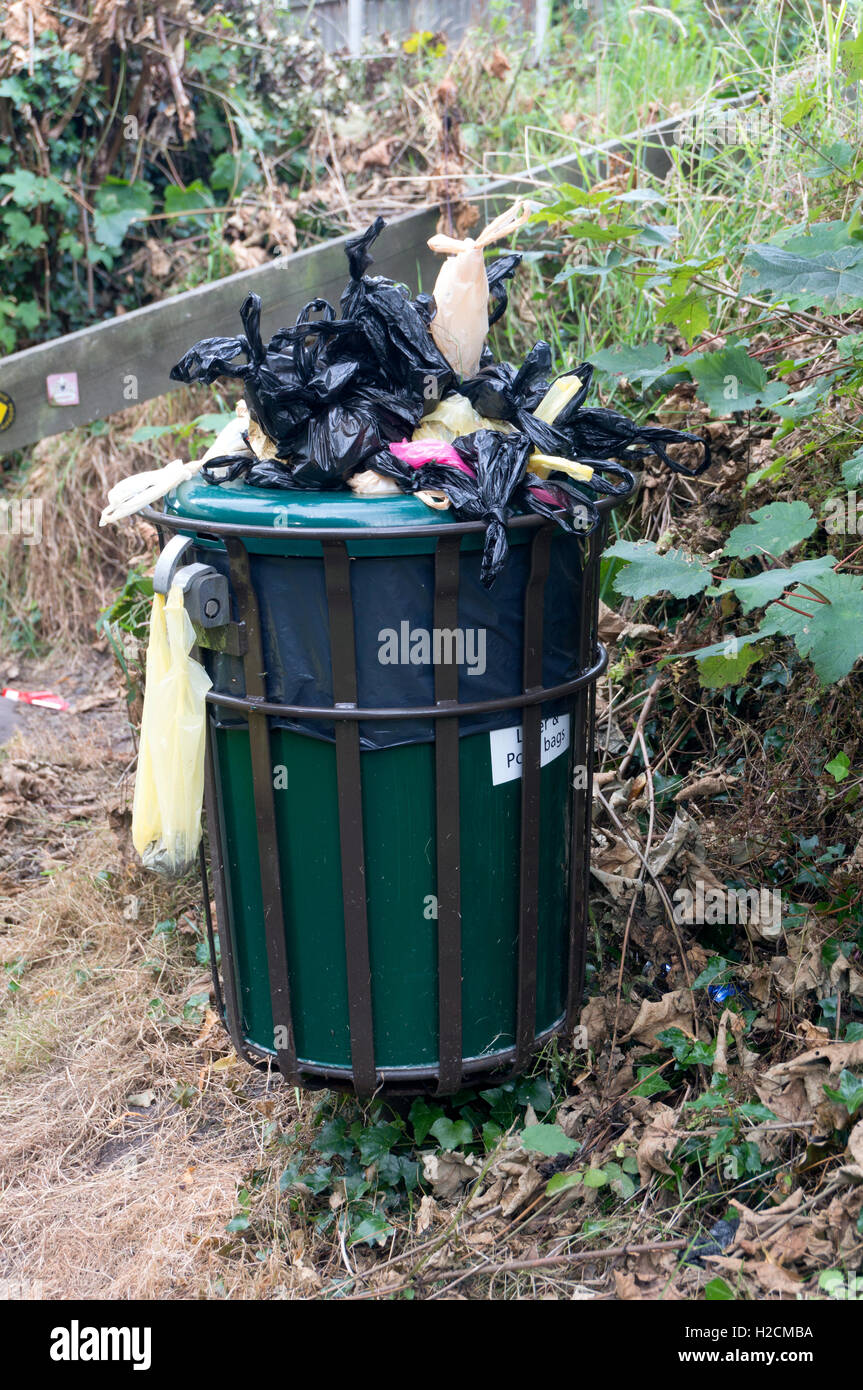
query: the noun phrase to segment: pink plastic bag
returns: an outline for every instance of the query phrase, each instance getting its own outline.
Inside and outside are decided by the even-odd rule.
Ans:
[[[390,451],[398,458],[413,467],[418,468],[429,461],[453,467],[471,477],[475,476],[473,471],[463,460],[451,444],[436,440],[420,440],[389,444]]]

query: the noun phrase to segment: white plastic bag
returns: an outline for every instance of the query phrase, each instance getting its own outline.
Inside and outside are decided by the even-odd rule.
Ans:
[[[448,256],[438,274],[433,292],[437,311],[431,323],[431,335],[446,360],[463,378],[476,375],[488,331],[488,306],[489,294],[483,249],[510,234],[525,223],[533,212],[533,205],[520,200],[489,224],[477,238],[460,240],[439,233],[428,240],[430,249]]]
[[[205,697],[212,683],[204,668],[189,655],[196,635],[184,606],[182,589],[173,585],[166,601],[162,594],[154,594],[146,666],[146,684],[132,816],[132,841],[145,866],[171,876],[183,874],[194,866],[201,835],[206,726],[205,721]]]

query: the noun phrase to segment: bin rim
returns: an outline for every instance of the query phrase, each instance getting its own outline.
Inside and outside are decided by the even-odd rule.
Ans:
[[[430,538],[436,536],[468,535],[486,531],[486,521],[445,521],[432,517],[425,523],[387,526],[362,526],[358,525],[315,527],[303,525],[261,525],[219,521],[155,509],[147,505],[137,514],[144,520],[156,526],[178,531],[193,531],[205,537],[244,537],[270,539],[287,534],[298,540],[384,540],[398,538]],[[516,514],[507,520],[507,528],[535,528],[566,515],[562,510],[551,517],[535,513]],[[634,478],[632,486],[623,492],[596,498],[594,504],[601,515],[612,510],[620,503],[629,499],[637,486]],[[584,539],[589,539],[592,532],[583,532]]]

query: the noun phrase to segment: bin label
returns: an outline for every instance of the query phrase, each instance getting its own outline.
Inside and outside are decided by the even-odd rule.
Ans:
[[[493,731],[489,733],[493,784],[496,785],[521,778],[523,757],[522,725]],[[570,714],[551,716],[541,722],[541,754],[540,765],[544,766],[567,751],[570,745]]]

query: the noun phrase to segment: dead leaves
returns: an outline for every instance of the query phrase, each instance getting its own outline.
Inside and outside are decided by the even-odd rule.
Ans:
[[[656,1002],[645,1000],[641,1002],[639,1012],[629,1032],[623,1040],[634,1040],[648,1044],[656,1043],[658,1033],[670,1028],[677,1028],[691,1037],[695,1037],[693,1030],[693,1004],[691,991],[684,989],[669,992]]]
[[[667,1106],[658,1103],[654,1108],[650,1120],[638,1145],[636,1155],[641,1183],[646,1186],[650,1181],[654,1173],[671,1174],[673,1171],[667,1161],[673,1152],[679,1137],[676,1127],[677,1116],[675,1111]]]
[[[863,1041],[852,1043],[835,1043],[808,1051],[796,1058],[774,1066],[755,1079],[754,1085],[759,1098],[779,1119],[791,1122],[814,1122],[814,1134],[828,1134],[846,1124],[847,1116],[844,1107],[831,1102],[825,1095],[825,1084],[834,1088],[843,1069],[853,1069],[863,1064]]]

